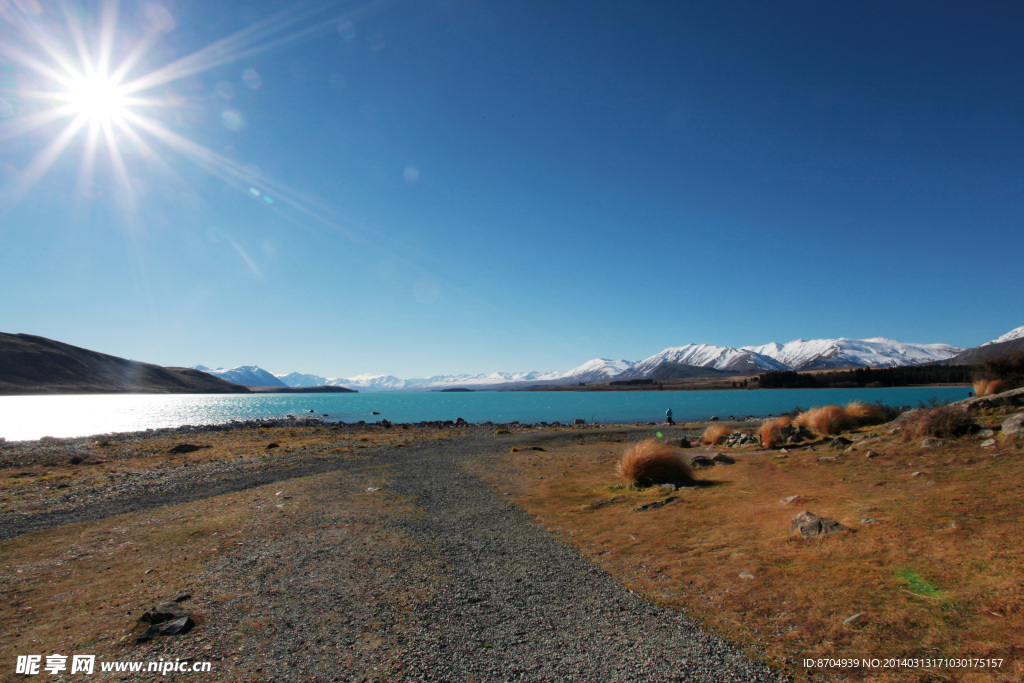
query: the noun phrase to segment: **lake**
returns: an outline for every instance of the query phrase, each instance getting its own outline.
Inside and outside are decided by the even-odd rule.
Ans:
[[[915,407],[934,398],[944,402],[967,398],[971,387],[918,387],[912,388],[590,392],[419,392],[328,394],[172,395],[116,395],[0,396],[0,436],[10,440],[31,440],[45,436],[68,437],[191,425],[221,424],[235,420],[284,417],[288,415],[328,416],[326,420],[411,422],[464,419],[472,423],[518,421],[522,423],[553,422],[571,423],[575,418],[605,424],[663,421],[666,409],[671,408],[676,421],[702,420],[717,415],[724,419],[767,416],[790,410],[857,400]]]

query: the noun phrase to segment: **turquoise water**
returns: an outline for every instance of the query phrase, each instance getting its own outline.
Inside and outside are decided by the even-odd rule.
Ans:
[[[67,437],[190,425],[218,424],[236,420],[282,417],[289,415],[329,416],[327,420],[413,422],[463,418],[470,422],[570,422],[579,418],[604,424],[663,421],[666,409],[671,408],[677,421],[699,420],[714,416],[741,418],[777,414],[797,407],[806,408],[857,400],[915,407],[933,397],[945,402],[967,398],[970,387],[918,388],[604,392],[471,392],[213,395],[136,395],[0,397],[0,436],[10,440],[38,439],[43,436]]]

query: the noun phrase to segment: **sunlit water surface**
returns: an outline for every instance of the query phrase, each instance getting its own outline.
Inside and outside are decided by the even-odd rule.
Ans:
[[[795,408],[860,401],[915,406],[934,398],[944,402],[967,398],[969,387],[929,387],[891,389],[804,389],[782,390],[595,392],[463,392],[313,394],[200,395],[100,395],[14,396],[0,397],[0,436],[10,440],[37,439],[44,436],[67,437],[194,425],[220,424],[236,420],[327,415],[326,420],[413,422],[463,418],[471,422],[570,422],[579,418],[604,424],[663,421],[666,409],[671,408],[677,421],[705,419],[714,415],[739,418],[772,415]]]

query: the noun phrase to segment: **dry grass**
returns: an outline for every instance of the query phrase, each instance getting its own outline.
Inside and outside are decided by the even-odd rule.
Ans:
[[[927,453],[895,436],[884,436],[869,447],[882,454],[870,460],[862,456],[869,446],[829,462],[818,461],[821,450],[792,450],[785,459],[754,450],[733,449],[739,463],[708,472],[718,485],[698,489],[659,509],[638,513],[632,509],[663,497],[659,490],[634,490],[612,483],[619,445],[609,442],[495,456],[480,471],[558,536],[652,602],[683,609],[727,637],[764,655],[799,681],[855,680],[888,683],[1020,681],[1024,675],[1024,548],[1019,541],[1019,521],[1024,505],[1024,445],[1007,443],[998,451],[979,448],[980,440],[969,436]],[[1004,659],[1001,667],[990,669],[932,668],[804,669],[803,658],[967,657]],[[856,532],[810,540],[789,534],[790,519],[803,510],[813,511],[853,528]],[[779,502],[795,494],[802,496],[796,504]],[[855,613],[862,616],[849,624],[843,622]]]
[[[648,486],[659,483],[676,483],[692,481],[692,470],[677,449],[658,439],[651,438],[633,444],[626,448],[617,466],[617,474],[631,485],[639,487]]]
[[[865,403],[861,401],[851,401],[843,409],[847,418],[850,422],[862,425],[869,424],[876,424],[884,421],[884,414],[882,408],[878,405]]]
[[[995,379],[993,380],[975,380],[973,383],[973,389],[976,396],[989,396],[1000,392],[1004,383],[1001,379]]]
[[[848,419],[846,413],[842,407],[835,405],[825,405],[827,406],[813,408],[798,415],[795,423],[805,426],[823,436],[838,434],[848,423]]]
[[[722,443],[731,431],[724,425],[714,424],[708,426],[700,440],[701,443],[708,445],[716,445]]]
[[[960,436],[969,432],[974,421],[968,411],[959,406],[952,405],[911,411],[903,415],[899,422],[904,441],[909,441],[926,438],[953,437]]]
[[[784,416],[765,420],[760,427],[759,433],[762,445],[766,448],[774,448],[781,443],[782,429],[790,425],[792,421],[788,416]]]

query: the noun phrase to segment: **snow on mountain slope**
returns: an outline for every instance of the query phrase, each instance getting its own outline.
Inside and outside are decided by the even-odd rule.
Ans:
[[[208,370],[198,365],[196,368],[230,382],[246,386],[286,386],[284,382],[265,370],[256,366],[240,366],[229,369]]]
[[[614,360],[600,358],[589,361],[560,375],[557,379],[580,383],[606,381],[627,371],[633,367],[634,363],[624,360]]]
[[[657,354],[637,363],[621,376],[625,377],[645,377],[665,362],[724,370],[744,371],[785,370],[789,368],[773,359],[751,351],[708,344],[691,344],[681,347],[670,347]]]
[[[832,339],[795,340],[782,345],[775,343],[758,346],[746,346],[742,349],[771,358],[795,370],[822,368],[857,367],[891,367],[945,360],[960,352],[961,348],[947,344],[918,344],[901,342],[881,337],[860,340],[846,338]]]
[[[1017,339],[1024,338],[1024,326],[1021,326],[1010,331],[993,340],[980,345],[981,346],[986,346],[997,343],[1000,343]]]
[[[328,379],[318,375],[293,372],[286,375],[274,375],[288,387],[311,387],[324,386],[328,384]]]

